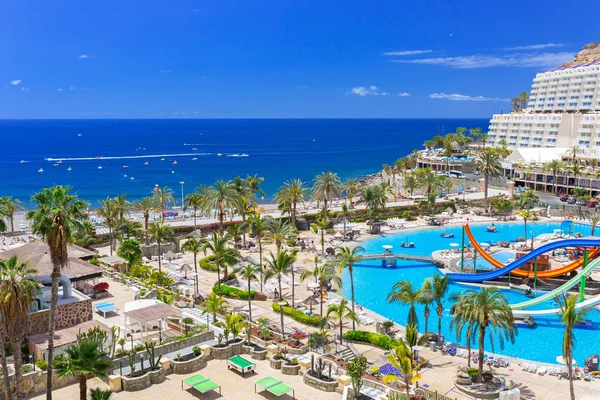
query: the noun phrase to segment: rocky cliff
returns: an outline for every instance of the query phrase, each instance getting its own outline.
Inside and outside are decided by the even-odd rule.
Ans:
[[[560,68],[589,63],[591,62],[600,61],[600,42],[591,42],[583,47],[581,51],[576,54],[573,61],[563,64]]]

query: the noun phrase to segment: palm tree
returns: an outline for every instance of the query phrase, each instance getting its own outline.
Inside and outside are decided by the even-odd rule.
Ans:
[[[330,304],[328,307],[327,312],[323,320],[324,324],[331,320],[335,322],[339,327],[340,332],[339,334],[340,344],[342,344],[342,340],[343,330],[344,321],[351,321],[354,323],[358,322],[357,314],[348,307],[348,303],[347,299],[343,298],[339,304]]]
[[[453,320],[464,321],[471,321],[478,327],[478,334],[479,350],[478,375],[477,379],[479,383],[482,382],[483,374],[483,358],[486,333],[486,329],[490,328],[490,340],[493,347],[495,333],[498,337],[502,349],[506,340],[514,344],[514,339],[517,331],[514,322],[513,314],[506,297],[504,293],[495,287],[483,287],[478,291],[470,289],[463,292],[461,300],[456,305],[454,311]]]
[[[280,206],[287,204],[291,205],[290,214],[290,222],[292,227],[296,227],[297,207],[298,204],[303,204],[308,194],[308,189],[303,181],[299,179],[293,179],[287,181],[280,187],[278,192],[275,197],[277,202]]]
[[[94,225],[89,221],[85,221],[79,226],[78,226],[73,235],[72,240],[73,243],[85,248],[90,248],[94,244],[98,242],[98,238],[96,236],[96,230]]]
[[[286,221],[280,219],[278,220],[271,220],[269,232],[267,234],[270,241],[276,245],[278,251],[281,250],[282,244],[294,238],[295,233],[291,225]]]
[[[388,185],[383,183],[370,186],[365,188],[362,193],[360,198],[359,203],[365,203],[367,211],[372,221],[377,213],[384,208],[386,203],[387,197],[387,191]]]
[[[491,177],[495,177],[499,176],[502,172],[502,167],[500,163],[498,154],[492,149],[486,149],[478,153],[474,161],[476,170],[480,171],[483,175],[484,179],[484,198],[486,209],[488,208],[488,192],[489,180]]]
[[[200,241],[195,238],[191,237],[186,240],[182,246],[183,250],[192,252],[193,254],[194,266],[196,274],[198,273],[197,264],[197,256],[200,251],[202,251],[202,245],[201,241]]]
[[[419,170],[417,177],[420,183],[420,186],[424,187],[426,196],[429,197],[434,194],[442,188],[442,184],[441,177],[437,175],[430,170],[426,169],[421,169],[423,170]]]
[[[591,227],[591,236],[594,236],[595,230],[595,229],[600,223],[600,214],[597,214],[596,213],[588,215],[587,219],[590,223]]]
[[[512,111],[519,111],[520,105],[520,103],[518,97],[511,99],[511,107]]]
[[[171,203],[174,207],[177,203],[174,194],[173,190],[167,186],[160,188],[157,186],[154,193],[153,198],[154,196],[155,201],[159,207],[161,212],[161,220],[164,221],[164,213],[167,205]]]
[[[144,218],[144,230],[147,232],[149,228],[149,220],[150,214],[155,212],[159,210],[160,208],[156,201],[156,197],[143,197],[141,200],[135,201],[132,205],[132,209],[136,212],[142,213]],[[148,236],[149,235],[145,234],[146,244],[148,244]]]
[[[114,238],[114,231],[120,221],[119,216],[119,210],[116,203],[114,199],[108,198],[105,200],[99,200],[101,207],[96,209],[96,212],[104,219],[104,224],[108,227],[109,231],[109,239],[110,255],[113,256]]]
[[[586,315],[592,311],[592,308],[587,306],[579,308],[577,306],[578,300],[578,296],[574,295],[566,295],[562,292],[561,297],[555,297],[556,301],[559,305],[559,310],[557,314],[561,321],[565,326],[565,332],[563,338],[563,345],[562,347],[563,357],[568,369],[570,394],[571,400],[575,400],[575,396],[573,384],[573,373],[572,369],[573,359],[573,351],[575,343],[574,329],[577,324],[584,322]]]
[[[432,281],[428,278],[424,280],[424,281],[420,290],[418,291],[417,302],[424,306],[424,313],[425,323],[424,334],[428,336],[428,325],[430,313],[430,309],[429,306],[433,303],[434,299],[434,295],[432,289]]]
[[[234,341],[236,339],[240,331],[243,326],[243,317],[238,313],[234,312],[226,315],[224,321],[217,323],[223,330],[226,342],[230,340],[228,337],[231,332]]]
[[[311,225],[311,227],[315,233],[321,232],[321,239],[320,239],[322,250],[322,255],[325,254],[325,248],[324,250],[325,241],[324,237],[326,230],[330,227],[330,223],[327,219],[323,218],[321,218]]]
[[[352,311],[355,312],[355,294],[354,289],[353,266],[358,263],[359,263],[363,260],[363,256],[360,253],[364,252],[364,248],[361,246],[357,246],[353,248],[347,246],[339,248],[339,251],[336,255],[336,264],[343,268],[347,267],[349,272],[351,291],[351,303]],[[352,329],[355,330],[355,322],[353,321]]]
[[[257,202],[257,193],[264,198],[265,192],[259,187],[262,182],[264,182],[264,178],[259,176],[255,174],[254,176],[248,175],[245,180],[245,185],[252,196],[255,202]]]
[[[260,268],[256,264],[250,263],[246,263],[239,267],[236,272],[241,279],[246,279],[248,288],[248,293],[249,321],[251,324],[252,320],[252,306],[251,304],[252,296],[250,296],[251,286],[251,281],[259,279],[258,273]],[[250,343],[250,332],[248,332],[248,343]]]
[[[104,390],[100,388],[96,388],[94,389],[90,389],[91,400],[110,400],[111,396],[113,392],[112,391],[108,389]]]
[[[250,231],[255,235],[258,245],[259,249],[259,258],[261,275],[260,284],[260,291],[262,292],[263,287],[263,283],[262,272],[264,267],[263,260],[263,256],[262,239],[269,231],[270,222],[271,218],[267,217],[263,218],[261,212],[254,212],[250,217],[248,221],[250,227]]]
[[[27,209],[19,199],[15,199],[11,196],[0,197],[0,217],[5,217],[9,219],[11,228],[11,232],[14,232],[14,214],[18,211],[23,211]]]
[[[534,221],[537,216],[537,212],[533,210],[523,209],[516,211],[515,215],[522,218],[524,222],[524,236],[526,240],[527,238],[527,222],[530,221]],[[531,248],[533,251],[533,236],[532,238]]]
[[[158,257],[158,261],[159,271],[163,272],[162,271],[162,267],[161,260],[162,256],[161,245],[163,242],[170,241],[174,241],[173,234],[174,236],[173,228],[162,221],[157,222],[153,222],[149,224],[149,228],[150,238],[156,241],[157,245]]]
[[[214,265],[216,266],[218,277],[217,283],[219,292],[220,292],[221,278],[220,272],[223,268],[225,280],[228,276],[228,267],[236,265],[238,263],[240,256],[239,252],[234,248],[230,247],[228,244],[231,238],[230,235],[220,236],[214,231],[210,238],[202,240],[203,247],[202,247],[204,254],[211,253],[214,259]]]
[[[506,216],[511,213],[514,207],[511,201],[507,199],[498,199],[494,201],[493,202],[493,208],[498,212],[504,215],[504,220],[506,220]]]
[[[415,175],[411,173],[405,176],[403,184],[404,188],[408,190],[410,195],[412,196],[415,189],[419,188],[421,185],[421,183],[417,176],[415,176]]]
[[[209,325],[209,317],[211,314],[213,318],[213,322],[216,322],[216,315],[226,313],[230,306],[226,299],[222,296],[216,293],[211,291],[208,295],[203,304],[204,308],[201,315],[207,314],[207,328]]]
[[[300,280],[303,281],[308,278],[314,278],[319,284],[320,294],[326,291],[329,282],[333,282],[341,286],[341,280],[339,276],[337,276],[334,266],[327,263],[319,265],[315,260],[315,267],[311,270],[307,270],[303,271],[300,277]],[[320,305],[320,315],[323,316],[323,303],[321,300]]]
[[[191,208],[193,211],[193,218],[194,230],[196,230],[197,210],[203,208],[204,198],[201,194],[197,192],[193,192],[185,196],[184,205],[184,212],[187,208]]]
[[[242,216],[242,224],[240,224],[240,231],[242,235],[242,241],[244,248],[246,245],[246,234],[248,230],[249,226],[246,222],[248,215],[251,215],[257,204],[251,199],[249,195],[245,193],[241,193],[234,201],[235,205],[235,209],[238,214]]]
[[[219,229],[220,235],[223,236],[224,232],[223,223],[226,210],[235,206],[235,201],[239,195],[233,182],[229,181],[217,180],[214,186],[207,188],[205,206],[208,212],[212,212],[213,209],[216,209],[218,213]]]
[[[544,169],[545,169],[552,172],[553,180],[553,191],[556,195],[557,183],[557,176],[560,172],[564,170],[565,166],[564,162],[560,161],[562,160],[555,159],[544,164]]]
[[[397,283],[392,287],[392,291],[387,296],[387,301],[390,303],[402,303],[410,306],[410,308],[407,320],[407,325],[413,325],[418,326],[418,320],[415,305],[419,300],[419,294],[420,290],[414,290],[409,281],[404,280]]]
[[[78,376],[79,380],[80,396],[80,400],[87,400],[87,380],[91,377],[106,378],[113,364],[112,360],[108,359],[108,354],[101,350],[97,342],[90,339],[79,339],[76,344],[68,347],[65,351],[66,359],[58,365],[57,371],[59,377],[74,376]]]
[[[23,339],[27,333],[28,319],[28,310],[30,306],[36,299],[36,292],[41,286],[39,283],[31,278],[37,274],[36,270],[27,268],[27,262],[20,262],[16,256],[14,256],[5,261],[0,260],[0,275],[2,279],[0,282],[0,313],[2,317],[3,330],[10,341],[13,351],[15,371],[15,389],[14,394],[17,399],[21,396],[22,380],[22,373],[21,369],[22,363],[21,347]],[[4,379],[8,380],[6,374]]]
[[[573,164],[568,170],[568,172],[573,174],[574,180],[574,186],[579,186],[579,181],[578,176],[582,175],[583,171],[582,165],[578,164]],[[587,190],[582,188],[576,188],[572,190],[583,189],[582,191],[583,195],[587,194]]]
[[[343,187],[339,176],[335,173],[329,171],[317,175],[313,184],[313,194],[316,200],[323,203],[323,218],[327,219],[328,203],[333,196],[338,196],[341,194]]]
[[[115,206],[118,217],[119,220],[123,220],[129,213],[130,202],[126,200],[126,194],[121,194],[117,196],[114,199]]]
[[[297,255],[295,251],[290,252],[278,250],[275,256],[271,251],[269,258],[267,258],[266,263],[264,277],[265,281],[272,277],[276,277],[278,282],[279,292],[279,301],[283,301],[283,297],[281,281],[282,276],[291,269],[296,261]]]
[[[444,306],[443,302],[446,295],[449,289],[450,282],[450,278],[445,275],[440,275],[435,272],[432,280],[431,291],[433,295],[433,300],[436,304],[436,311],[438,318],[438,342],[440,341],[441,335],[442,315],[443,317]]]
[[[355,179],[349,179],[345,181],[343,185],[343,189],[346,194],[346,198],[352,203],[354,198],[358,193],[361,189],[362,185],[361,186],[360,182]]]
[[[121,244],[116,254],[127,261],[127,267],[130,271],[132,267],[142,262],[142,250],[140,244],[137,240],[133,239],[125,239]]]
[[[579,145],[575,145],[567,149],[566,153],[572,155],[572,161],[573,165],[576,165],[577,163],[577,156],[584,153],[584,149],[580,146]]]
[[[402,375],[400,376],[393,374],[387,374],[383,376],[382,381],[385,383],[395,382],[399,380],[403,381],[406,391],[408,397],[410,394],[410,385],[415,382],[421,379],[421,375],[419,373],[419,369],[423,366],[424,362],[419,364],[415,364],[412,356],[412,352],[405,343],[399,341],[399,345],[393,349],[393,351],[387,354],[387,359],[392,366]]]
[[[55,186],[43,189],[32,197],[32,202],[36,205],[35,209],[28,212],[26,218],[32,222],[32,233],[41,235],[48,245],[53,268],[51,276],[52,280],[50,318],[48,333],[49,337],[48,344],[48,364],[52,365],[54,350],[54,336],[56,317],[56,311],[58,304],[58,294],[59,280],[61,276],[61,269],[67,267],[69,262],[67,246],[71,239],[75,230],[87,217],[86,211],[87,205],[84,201],[78,200],[76,195],[70,194],[71,187]],[[51,367],[47,373],[47,400],[51,400],[53,383]]]
[[[539,195],[536,194],[535,191],[530,189],[520,193],[520,206],[524,208],[526,208],[530,207],[536,203],[539,199]]]

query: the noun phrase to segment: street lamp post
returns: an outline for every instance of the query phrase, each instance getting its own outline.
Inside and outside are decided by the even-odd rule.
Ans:
[[[281,333],[282,337],[283,337],[285,333],[284,330],[284,318],[283,307],[288,304],[287,303],[282,301],[278,303],[280,307],[281,328]]]
[[[184,201],[184,181],[180,181],[181,189],[181,205],[182,211],[183,213]]]

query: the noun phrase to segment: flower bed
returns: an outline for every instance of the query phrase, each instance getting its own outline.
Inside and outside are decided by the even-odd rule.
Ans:
[[[337,379],[332,379],[331,381],[327,380],[323,380],[318,378],[314,376],[311,370],[304,374],[303,378],[303,382],[307,385],[322,391],[329,392],[335,392],[338,385]]]
[[[175,359],[171,361],[171,369],[174,374],[186,374],[197,371],[206,367],[207,363],[206,357],[201,353],[199,354],[191,353],[179,359]]]
[[[283,313],[289,316],[295,320],[304,324],[312,326],[319,326],[323,319],[319,316],[310,316],[299,310],[287,306],[283,306]],[[272,306],[273,312],[280,313],[280,306],[276,301]]]
[[[150,372],[147,372],[139,376],[121,376],[123,390],[129,392],[143,390],[150,387],[152,385],[152,381],[150,376]]]
[[[298,375],[299,369],[300,371],[300,366],[297,359],[293,358],[291,360],[287,360],[281,364],[281,373],[284,375]]]
[[[212,290],[215,294],[222,295],[226,297],[240,299],[244,300],[248,300],[249,292],[252,299],[255,299],[256,293],[253,289],[250,292],[234,287],[223,284],[220,284],[220,290],[218,285],[214,286]]]
[[[398,342],[393,338],[389,336],[371,332],[356,330],[352,331],[349,331],[343,334],[343,338],[349,341],[356,342],[365,343],[369,343],[387,350],[398,345]]]

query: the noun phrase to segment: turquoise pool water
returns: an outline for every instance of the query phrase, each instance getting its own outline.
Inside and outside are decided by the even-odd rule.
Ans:
[[[420,287],[425,279],[440,271],[434,265],[399,261],[397,268],[387,269],[381,267],[381,262],[370,261],[354,268],[355,295],[357,303],[378,313],[402,325],[406,323],[408,307],[400,304],[387,304],[386,297],[395,283],[404,280],[410,281],[413,286]],[[535,317],[537,327],[533,328],[520,327],[514,344],[507,343],[502,350],[497,342],[494,350],[486,337],[486,350],[510,356],[555,364],[555,357],[560,355],[564,330],[556,316]],[[450,248],[450,243],[461,243],[461,226],[446,228],[437,228],[382,236],[366,241],[363,245],[367,253],[382,253],[382,245],[391,244],[395,253],[404,252],[422,255],[429,255],[435,250]],[[577,327],[576,334],[575,360],[582,366],[584,358],[596,353],[600,353],[600,344],[598,339],[600,332],[600,311],[594,310],[587,316],[592,322],[591,326]],[[487,233],[484,225],[471,225],[472,233],[479,242],[494,242],[500,240],[513,240],[525,234],[523,224],[497,224],[498,233]],[[528,238],[531,231],[535,236],[545,233],[551,233],[560,227],[560,223],[528,223]],[[464,344],[464,340],[458,341],[449,328],[451,317],[449,313],[450,302],[447,301],[442,321],[442,333],[448,341]],[[527,299],[524,295],[506,289],[506,295],[511,303],[523,302]],[[343,276],[343,292],[346,297],[350,298],[350,289],[347,268]],[[437,332],[437,314],[432,310],[429,323],[429,331]],[[467,285],[452,283],[448,294],[460,292],[466,289]],[[580,232],[585,236],[590,235],[590,227],[583,225],[576,225],[574,231]],[[417,306],[420,331],[424,331],[423,307]],[[556,304],[551,300],[532,308],[537,309],[555,308]],[[400,243],[404,241],[415,242],[415,249],[400,249]],[[455,238],[449,239],[440,238],[440,232],[455,233]]]

